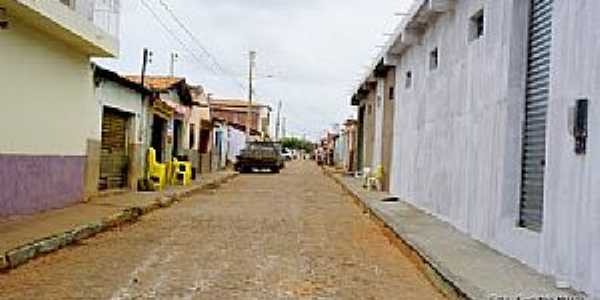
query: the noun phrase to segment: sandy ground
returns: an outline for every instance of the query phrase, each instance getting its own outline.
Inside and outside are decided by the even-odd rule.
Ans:
[[[405,256],[389,242],[379,227],[372,222],[334,182],[323,175],[320,169],[310,162],[291,163],[280,175],[262,174],[242,175],[216,191],[208,191],[173,207],[145,216],[141,222],[102,235],[78,245],[38,259],[8,274],[0,275],[0,299],[444,299],[441,295]]]

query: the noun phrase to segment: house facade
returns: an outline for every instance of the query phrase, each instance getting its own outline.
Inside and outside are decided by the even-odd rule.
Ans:
[[[565,0],[478,0],[462,1],[440,0],[418,0],[399,26],[353,99],[355,105],[366,104],[373,88],[369,88],[379,64],[394,70],[393,142],[390,175],[390,192],[449,223],[465,233],[553,278],[562,285],[567,285],[596,297],[600,296],[600,170],[595,151],[600,151],[600,122],[593,116],[600,112],[595,100],[600,96],[600,63],[598,39],[600,35],[600,2],[592,0],[571,1]],[[370,126],[366,120],[362,127]]]
[[[217,117],[213,117],[212,122],[213,123],[212,138],[211,166],[211,171],[216,171],[224,169],[227,167],[227,155],[229,151],[228,148],[228,124],[226,120]]]
[[[211,109],[211,115],[214,117],[225,120],[228,124],[235,124],[241,126],[245,129],[249,115],[248,105],[248,101],[244,100],[226,99],[211,99],[210,105]],[[270,136],[270,116],[271,108],[267,105],[257,103],[253,103],[250,113],[250,124],[251,136],[258,139],[264,139]]]
[[[192,113],[193,101],[191,89],[184,78],[165,76],[145,76],[144,81],[144,86],[152,91],[154,95],[149,103],[146,131],[147,138],[150,147],[156,150],[158,161],[164,163],[170,162],[174,158],[181,160],[189,161],[194,144],[191,148],[190,142],[194,142],[195,136],[190,138],[190,132],[195,131],[200,121],[192,118]],[[140,84],[142,80],[140,76],[127,76],[128,79]]]
[[[353,173],[357,172],[357,160],[358,152],[357,154],[358,127],[357,129],[358,122],[354,119],[347,119],[343,125],[343,132],[345,136],[345,141],[344,150],[342,155],[343,159],[343,167],[346,172]]]
[[[191,88],[192,102],[191,121],[193,125],[190,131],[190,144],[194,149],[190,158],[197,174],[205,174],[210,172],[211,168],[212,134],[211,135],[213,128],[211,120],[209,102],[209,96],[202,86],[196,86]]]
[[[352,98],[352,105],[358,106],[358,138],[357,142],[358,146],[358,155],[357,168],[360,172],[365,168],[372,168],[377,166],[377,158],[374,154],[374,148],[379,146],[375,145],[376,127],[376,94],[375,92],[377,84],[373,76],[369,76],[361,86]]]
[[[68,206],[84,199],[97,190],[97,178],[94,166],[98,160],[101,133],[97,122],[98,108],[94,94],[93,72],[90,66],[90,57],[114,57],[118,55],[119,43],[117,35],[119,12],[118,1],[81,1],[82,5],[62,1],[1,0],[0,5],[0,47],[2,51],[0,58],[0,82],[2,82],[5,104],[0,113],[0,127],[4,128],[0,142],[0,216],[26,214]],[[36,120],[29,124],[23,124],[24,120]]]
[[[99,109],[97,124],[100,128],[101,136],[101,145],[98,166],[98,190],[123,189],[137,190],[139,180],[143,178],[145,170],[145,156],[149,146],[146,134],[146,128],[148,116],[149,104],[152,98],[152,92],[141,85],[100,66],[94,65],[94,74],[95,94]]]

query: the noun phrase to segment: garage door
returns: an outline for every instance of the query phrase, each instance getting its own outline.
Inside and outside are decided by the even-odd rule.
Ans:
[[[549,97],[550,73],[550,63],[552,36],[552,18],[553,0],[531,0],[531,12],[529,30],[529,44],[527,80],[526,89],[526,105],[523,141],[522,176],[521,195],[520,226],[537,231],[541,231],[543,220],[544,184],[546,157],[546,129],[547,109]]]
[[[129,162],[127,152],[127,126],[129,115],[111,108],[104,108],[102,123],[101,156],[99,190],[122,188],[127,186],[127,175]]]

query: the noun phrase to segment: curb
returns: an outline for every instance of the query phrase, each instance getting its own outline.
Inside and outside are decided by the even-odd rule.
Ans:
[[[452,279],[445,275],[441,268],[426,255],[413,246],[405,237],[395,231],[393,227],[386,223],[385,219],[356,193],[346,185],[343,181],[336,177],[332,171],[322,167],[324,174],[333,180],[348,194],[352,197],[355,203],[365,212],[382,228],[383,232],[398,249],[407,257],[416,264],[417,267],[425,276],[442,294],[450,299],[473,299],[455,283]]]
[[[139,207],[131,207],[104,218],[99,221],[79,226],[71,230],[51,236],[20,246],[8,251],[0,256],[0,272],[4,273],[23,265],[32,260],[40,256],[48,254],[77,243],[113,228],[136,222],[144,215],[148,214],[156,210],[169,207],[203,190],[215,188],[237,177],[237,172],[226,176],[203,183],[197,186],[184,191],[179,191],[157,197],[152,203]]]

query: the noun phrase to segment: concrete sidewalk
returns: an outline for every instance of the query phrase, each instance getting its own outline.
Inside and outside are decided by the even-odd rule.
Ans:
[[[325,169],[326,173],[335,180],[367,210],[399,239],[400,249],[408,255],[414,257],[417,264],[421,266],[426,274],[449,298],[461,299],[587,299],[582,295],[570,290],[560,290],[554,287],[554,281],[512,258],[508,257],[460,232],[450,225],[430,215],[403,201],[391,202],[381,202],[390,194],[379,192],[369,192],[364,189],[360,180],[336,172],[331,169]]]
[[[46,254],[119,225],[130,222],[134,222],[141,216],[157,209],[169,206],[175,202],[202,190],[214,188],[220,184],[235,177],[237,173],[227,171],[204,175],[190,186],[180,187],[171,187],[161,192],[134,192],[120,193],[94,198],[88,202],[79,204],[62,209],[53,210],[29,216],[22,216],[5,219],[0,219],[0,271],[5,271],[25,263],[36,256]]]

